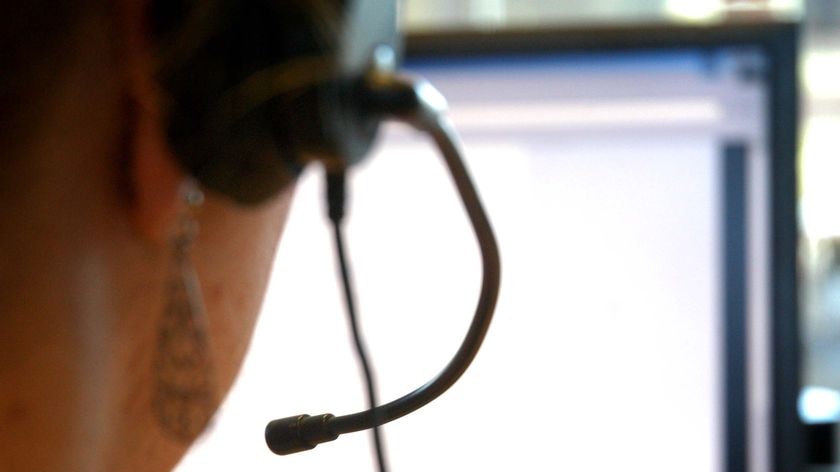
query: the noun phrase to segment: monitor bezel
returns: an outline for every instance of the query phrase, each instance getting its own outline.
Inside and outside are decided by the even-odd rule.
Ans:
[[[797,207],[798,94],[797,69],[798,25],[793,21],[753,20],[747,21],[731,21],[714,24],[636,24],[548,27],[535,29],[457,30],[411,33],[407,35],[405,49],[406,60],[427,63],[436,59],[543,54],[547,53],[638,52],[685,49],[717,49],[727,47],[748,47],[760,49],[767,58],[767,148],[769,152],[770,278],[770,333],[764,333],[770,341],[771,384],[770,441],[772,471],[800,471],[804,465],[804,434],[797,410],[797,401],[801,386],[800,341],[797,250],[799,238]],[[746,431],[748,412],[727,410],[725,468],[727,472],[746,470],[749,459]],[[745,346],[726,346],[725,362],[738,362],[746,367]],[[747,395],[743,384],[738,388],[728,389],[727,395]],[[739,336],[737,342],[744,343],[745,336]],[[747,405],[745,397],[738,407]]]

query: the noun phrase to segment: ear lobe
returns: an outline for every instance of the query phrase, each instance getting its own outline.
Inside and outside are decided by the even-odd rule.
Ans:
[[[179,213],[182,204],[179,191],[186,177],[179,168],[165,138],[160,117],[152,111],[143,106],[138,106],[131,136],[129,163],[133,188],[133,199],[131,210],[132,219],[138,232],[145,237],[157,241],[165,240]]]

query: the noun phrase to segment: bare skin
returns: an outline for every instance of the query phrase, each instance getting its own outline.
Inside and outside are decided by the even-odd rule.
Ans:
[[[183,207],[177,191],[186,177],[178,168],[164,139],[147,38],[143,37],[141,2],[126,1],[116,10],[88,16],[62,46],[62,66],[49,69],[48,86],[37,101],[36,123],[21,132],[21,140],[3,171],[12,177],[0,185],[0,207],[4,231],[0,232],[0,298],[3,302],[0,334],[0,470],[73,471],[167,471],[176,464],[190,444],[164,435],[150,411],[156,326],[164,308],[167,266],[171,261],[170,233]],[[191,254],[204,291],[218,391],[228,391],[248,346],[292,193],[290,189],[256,208],[240,208],[223,198],[209,193],[197,219],[201,229]]]

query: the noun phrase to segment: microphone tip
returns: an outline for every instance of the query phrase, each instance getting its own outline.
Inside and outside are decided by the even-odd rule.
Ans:
[[[271,451],[279,455],[287,455],[312,449],[321,443],[335,440],[339,435],[332,431],[330,422],[335,416],[331,414],[326,414],[314,416],[304,414],[296,416],[284,418],[269,422],[265,429],[266,443]]]

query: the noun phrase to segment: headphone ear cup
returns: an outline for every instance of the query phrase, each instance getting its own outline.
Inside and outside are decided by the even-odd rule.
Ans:
[[[165,47],[159,78],[165,94],[166,129],[169,143],[185,170],[207,188],[221,193],[242,204],[258,204],[294,181],[308,162],[317,158],[331,168],[344,168],[358,161],[367,153],[378,128],[379,119],[364,114],[356,102],[355,86],[367,71],[371,55],[376,46],[386,45],[396,49],[396,6],[394,0],[247,0],[183,1],[156,0],[151,22]]]
[[[171,44],[161,53],[165,60],[160,70],[160,80],[165,96],[166,130],[169,143],[182,166],[206,188],[219,192],[242,204],[256,204],[274,195],[298,176],[308,159],[310,144],[323,141],[321,117],[316,112],[321,89],[329,87],[330,65],[333,61],[335,37],[320,26],[307,2],[291,0],[277,1],[222,1],[216,2],[213,9],[196,7],[187,13],[177,7],[167,7],[168,14],[158,13],[155,23],[165,25],[164,15],[181,16],[182,28],[162,37]],[[315,70],[311,64],[321,64],[321,70]],[[302,67],[308,67],[307,73],[301,74]],[[288,80],[302,75],[304,79]]]
[[[284,134],[271,129],[266,123],[272,121],[266,110],[258,110],[225,126],[220,126],[216,129],[204,129],[191,133],[180,133],[176,124],[188,121],[187,119],[173,120],[170,129],[170,142],[184,168],[205,187],[229,197],[241,204],[256,204],[269,198],[293,181],[302,171],[303,163],[299,162],[295,144]]]

